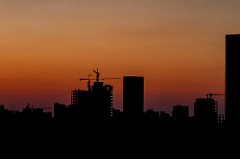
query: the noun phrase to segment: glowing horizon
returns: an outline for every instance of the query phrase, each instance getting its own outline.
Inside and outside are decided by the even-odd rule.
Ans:
[[[134,75],[145,76],[145,109],[164,110],[170,111],[175,104],[189,105],[192,110],[195,97],[205,97],[206,92],[221,93],[225,92],[225,35],[234,32],[240,32],[240,2],[235,0],[226,1],[222,0],[203,1],[191,0],[180,1],[154,0],[118,0],[114,1],[106,0],[99,1],[95,0],[90,1],[84,0],[32,0],[12,1],[2,0],[0,4],[1,15],[0,20],[0,70],[1,74],[0,83],[0,104],[4,104],[8,108],[21,109],[29,102],[38,107],[53,106],[53,102],[59,102],[67,105],[70,104],[70,96],[71,90],[77,88],[86,89],[86,82],[80,82],[78,78],[85,77],[98,67],[103,77],[121,77],[127,75]],[[104,81],[113,85],[114,108],[122,109],[122,80]],[[224,103],[222,98],[220,103]]]

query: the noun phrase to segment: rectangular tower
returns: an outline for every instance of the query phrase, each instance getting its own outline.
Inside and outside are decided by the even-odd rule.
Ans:
[[[123,112],[126,116],[130,117],[135,118],[141,117],[143,115],[144,107],[144,77],[132,76],[124,76],[123,79]]]
[[[233,34],[229,35],[226,35],[226,91],[226,97],[225,118],[228,125],[234,125],[239,124],[239,120],[240,116],[239,117],[240,109],[240,105],[238,100],[240,93],[240,88],[239,63],[238,63],[240,52],[240,34]]]
[[[113,92],[112,94],[113,87],[110,85],[103,85],[103,82],[94,82],[94,84],[92,87],[92,93],[93,109],[93,113],[96,119],[100,120],[98,121],[110,119],[112,116],[113,106],[113,102],[112,97],[113,99]]]

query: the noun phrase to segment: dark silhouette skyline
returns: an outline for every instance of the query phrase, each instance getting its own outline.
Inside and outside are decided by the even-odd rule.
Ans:
[[[217,102],[212,96],[208,96],[205,98],[196,98],[194,105],[194,116],[190,117],[189,114],[189,106],[185,106],[179,105],[173,106],[172,114],[163,111],[159,112],[149,109],[144,112],[144,107],[143,103],[144,99],[144,77],[134,76],[123,76],[123,101],[124,99],[123,111],[113,108],[113,93],[112,95],[113,86],[104,84],[103,82],[95,81],[92,87],[89,83],[88,86],[88,90],[82,90],[76,89],[71,91],[71,104],[68,106],[58,103],[54,103],[54,115],[50,112],[44,112],[42,108],[32,108],[28,102],[27,106],[21,111],[13,111],[5,109],[3,104],[0,108],[1,117],[1,122],[11,127],[16,125],[21,127],[26,124],[31,128],[32,125],[35,128],[39,124],[43,121],[47,128],[62,125],[69,127],[76,128],[80,127],[85,130],[89,129],[95,132],[99,132],[107,130],[112,127],[123,130],[132,129],[132,125],[138,126],[138,129],[147,125],[144,124],[151,125],[158,129],[163,126],[168,129],[172,129],[180,123],[184,124],[184,128],[196,128],[196,125],[207,126],[222,128],[225,123],[223,119],[219,121],[219,115],[217,111]],[[98,135],[98,133],[94,135]]]
[[[104,134],[107,130],[111,131],[115,130],[115,134],[119,134],[119,132],[126,133],[125,131],[130,130],[136,133],[138,129],[141,133],[148,134],[148,130],[155,129],[154,133],[161,131],[161,127],[167,130],[171,130],[179,127],[179,123],[186,130],[199,127],[204,127],[221,128],[225,127],[225,123],[223,119],[219,121],[219,115],[217,111],[217,102],[212,96],[208,96],[205,98],[196,98],[196,102],[194,104],[194,116],[190,117],[189,114],[189,106],[185,106],[179,105],[173,106],[172,114],[163,111],[159,112],[149,109],[144,112],[144,107],[143,103],[144,99],[144,77],[134,76],[123,76],[123,101],[124,99],[123,111],[113,108],[113,93],[112,95],[113,86],[109,85],[104,85],[104,83],[96,80],[92,86],[88,83],[88,90],[82,90],[76,89],[71,91],[71,103],[68,107],[64,104],[56,103],[54,105],[54,115],[50,112],[44,112],[42,108],[32,108],[29,103],[22,111],[13,111],[5,109],[2,104],[0,108],[1,123],[5,126],[15,129],[15,127],[36,128],[40,125],[43,129],[46,123],[46,128],[69,129],[76,129],[80,128],[86,131],[85,135],[89,133],[98,136]]]
[[[123,76],[123,111],[114,108],[112,103],[114,98],[113,91],[114,87],[110,85],[105,85],[104,82],[100,82],[99,73],[97,69],[96,81],[92,85],[88,83],[88,90],[75,89],[71,91],[71,104],[67,106],[66,104],[54,103],[54,115],[50,112],[44,112],[42,108],[34,108],[28,103],[22,111],[15,111],[6,109],[4,105],[0,105],[0,127],[3,131],[4,135],[8,135],[14,132],[18,135],[26,134],[23,136],[26,137],[29,132],[33,134],[33,138],[43,135],[48,140],[59,141],[70,140],[71,142],[87,140],[102,142],[110,141],[116,144],[134,140],[135,141],[151,141],[152,144],[154,141],[161,142],[165,146],[170,143],[188,142],[192,144],[198,144],[203,142],[209,142],[215,145],[218,138],[234,138],[238,132],[239,122],[239,110],[238,103],[236,99],[237,95],[235,91],[238,90],[239,84],[235,78],[237,67],[231,63],[236,61],[235,55],[239,49],[240,35],[226,35],[226,52],[227,56],[226,63],[226,122],[222,114],[218,114],[218,102],[214,98],[216,94],[212,93],[206,94],[206,98],[196,98],[194,105],[194,116],[189,116],[189,106],[184,105],[174,105],[171,114],[162,111],[158,112],[151,109],[144,111],[144,77],[134,76]],[[235,131],[231,131],[233,127]]]

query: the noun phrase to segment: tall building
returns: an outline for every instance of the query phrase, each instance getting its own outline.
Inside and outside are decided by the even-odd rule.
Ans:
[[[91,91],[89,91],[76,89],[71,91],[71,105],[68,106],[68,108],[67,112],[69,113],[69,117],[71,118],[75,118],[75,120],[81,120],[85,121],[90,119],[92,115],[92,109],[91,111],[92,106],[91,95]]]
[[[217,124],[218,122],[217,105],[217,101],[211,98],[196,98],[196,100],[194,104],[194,116],[196,120],[197,121],[206,125],[210,125]]]
[[[105,85],[104,88],[104,103],[106,111],[106,116],[114,117],[113,116],[113,89],[111,85]]]
[[[239,64],[240,46],[240,34],[233,34],[229,35],[226,35],[226,90],[225,88],[226,98],[225,117],[227,124],[232,125],[239,124],[240,118],[239,114],[240,112],[239,96],[240,94],[240,87]]]
[[[72,90],[71,95],[71,105],[69,105],[68,110],[72,115],[78,116],[83,119],[88,120],[96,120],[109,119],[113,114],[113,103],[112,96],[113,98],[112,90],[112,86],[110,85],[103,85],[103,82],[94,82],[94,84],[88,91],[84,90]]]
[[[123,79],[123,112],[126,116],[136,118],[140,117],[143,115],[144,107],[144,77],[132,76],[124,76]]]
[[[112,86],[108,85],[103,85],[103,82],[94,82],[94,84],[92,87],[92,99],[93,103],[92,108],[94,117],[98,119],[96,120],[102,120],[108,119],[112,116],[113,112],[112,101]]]

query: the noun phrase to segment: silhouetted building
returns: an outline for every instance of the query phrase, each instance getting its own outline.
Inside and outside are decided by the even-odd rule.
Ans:
[[[54,118],[59,119],[65,119],[66,115],[66,109],[67,109],[65,105],[65,104],[54,103]]]
[[[93,106],[92,104],[93,115],[97,120],[106,119],[110,119],[113,113],[113,109],[112,104],[113,106],[112,95],[112,86],[108,85],[103,86],[103,82],[94,82],[94,84],[92,87],[92,96]]]
[[[1,104],[0,107],[0,111],[1,113],[4,109],[4,105]]]
[[[1,122],[8,122],[11,117],[12,119],[13,114],[12,111],[10,111],[6,109],[5,109],[4,105],[0,105],[0,120],[0,124],[3,124]]]
[[[172,119],[174,120],[181,121],[188,120],[189,116],[189,108],[188,106],[184,106],[178,105],[173,107],[172,115]]]
[[[24,108],[23,109],[22,113],[20,113],[18,114],[19,118],[21,124],[27,128],[39,128],[44,126],[48,126],[52,118],[52,113],[50,112],[45,112],[44,113],[43,108],[38,108],[30,107],[30,106],[29,102],[28,105]]]
[[[238,71],[239,73],[239,65],[240,45],[240,34],[234,34],[230,35],[226,35],[226,100],[225,117],[227,124],[234,125],[239,124],[240,119],[239,115],[240,111],[239,97],[240,93],[239,94],[240,86],[240,82],[239,84],[240,78]]]
[[[151,110],[153,109],[148,109],[144,114],[145,120],[153,122],[155,122],[159,120],[159,112],[155,111]]]
[[[72,118],[84,121],[91,119],[93,115],[92,100],[92,94],[90,90],[89,91],[76,89],[71,91],[71,105],[68,106],[68,110],[67,112],[69,117]]]
[[[217,105],[217,102],[213,100],[215,99],[209,98],[196,98],[196,100],[194,104],[194,117],[198,123],[201,123],[207,125],[214,125],[218,123]]]
[[[138,118],[142,116],[143,115],[144,107],[144,77],[130,76],[124,76],[123,79],[123,112],[127,117]]]
[[[104,104],[105,106],[106,112],[107,114],[105,115],[112,117],[113,117],[113,89],[111,85],[105,85],[104,88],[104,98],[105,104]]]
[[[86,106],[84,107],[89,106],[91,98],[91,91],[81,90],[77,89],[79,90],[74,89],[76,90],[72,90],[71,93],[71,105],[75,105]]]

